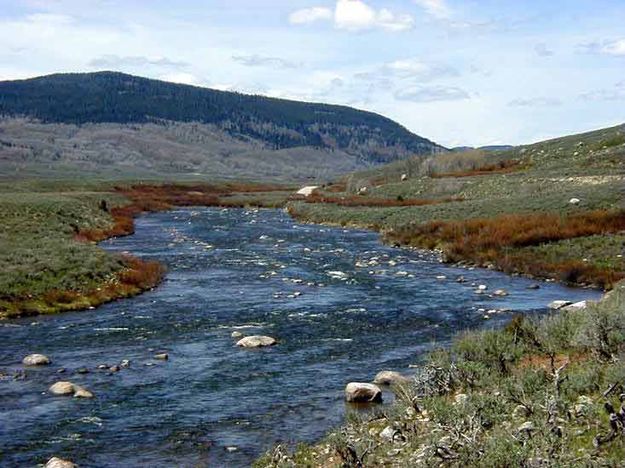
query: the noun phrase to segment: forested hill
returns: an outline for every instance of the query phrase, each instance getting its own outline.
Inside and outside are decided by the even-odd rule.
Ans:
[[[195,122],[214,125],[237,139],[251,139],[263,143],[267,149],[281,149],[299,147],[309,147],[340,150],[355,156],[367,163],[387,162],[417,154],[428,154],[443,150],[440,146],[411,132],[395,122],[377,114],[342,106],[301,102],[228,92],[143,78],[115,72],[100,72],[80,74],[57,74],[24,80],[0,82],[0,115],[32,117],[46,123],[82,124],[89,123],[146,123],[162,121]]]

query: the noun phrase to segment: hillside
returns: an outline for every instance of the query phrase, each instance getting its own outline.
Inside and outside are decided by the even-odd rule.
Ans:
[[[44,174],[78,169],[115,175],[116,171],[140,176],[166,174],[218,177],[250,177],[321,178],[404,158],[417,154],[431,154],[445,150],[433,142],[413,134],[399,124],[379,115],[343,106],[298,102],[170,83],[112,72],[81,74],[58,74],[25,80],[0,82],[0,167],[4,172]]]
[[[451,262],[462,261],[503,270],[557,279],[574,284],[591,284],[607,287],[625,276],[624,250],[625,170],[625,125],[555,139],[502,151],[470,151],[444,154],[428,158],[413,158],[353,173],[311,199],[290,204],[292,215],[306,221],[370,227],[382,231],[392,242],[428,248],[442,248]]]

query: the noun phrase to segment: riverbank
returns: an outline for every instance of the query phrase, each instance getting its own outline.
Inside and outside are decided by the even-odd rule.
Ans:
[[[471,331],[457,336],[450,348],[432,351],[409,384],[394,388],[396,400],[391,407],[375,407],[367,414],[349,418],[345,424],[314,445],[301,444],[293,451],[285,445],[277,446],[255,462],[255,467],[314,466],[334,467],[351,466],[617,466],[625,455],[625,441],[622,435],[625,368],[622,357],[625,341],[625,283],[621,282],[599,302],[582,307],[568,307],[541,319],[517,316],[503,330]]]
[[[73,182],[3,184],[0,188],[0,220],[4,227],[0,240],[0,319],[86,309],[117,299],[131,296],[154,287],[161,281],[165,270],[159,263],[141,260],[128,254],[112,256],[100,249],[95,243],[111,237],[127,235],[134,232],[134,217],[144,212],[165,210],[175,206],[281,206],[292,191],[290,187],[267,184],[218,183],[210,184],[143,184],[100,182],[83,185]]]

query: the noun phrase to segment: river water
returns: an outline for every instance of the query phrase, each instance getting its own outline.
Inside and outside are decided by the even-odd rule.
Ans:
[[[504,324],[515,312],[544,313],[546,304],[555,299],[581,300],[599,298],[597,291],[566,288],[556,284],[542,283],[540,290],[527,290],[530,280],[481,269],[467,270],[442,265],[432,253],[397,249],[382,245],[374,232],[298,224],[279,210],[183,209],[143,216],[136,220],[136,235],[102,242],[109,251],[125,251],[165,263],[169,270],[163,285],[142,295],[101,306],[95,310],[0,322],[0,448],[0,466],[33,466],[55,455],[73,460],[82,466],[248,466],[253,459],[277,442],[315,441],[342,421],[347,409],[341,394],[348,381],[371,381],[378,370],[391,369],[410,373],[409,364],[417,363],[432,346],[443,345],[459,330]],[[48,395],[47,388],[57,380],[70,380],[95,392],[95,400],[82,400]],[[280,341],[276,347],[254,350],[237,348],[231,332],[271,335]],[[52,358],[52,366],[25,369],[25,378],[14,379],[13,374],[22,372],[21,358],[36,351]],[[474,293],[476,284],[486,284],[489,291],[505,287],[510,296],[494,298]],[[126,358],[131,366],[116,373],[96,369],[100,364],[117,365]],[[154,360],[156,352],[169,352],[169,361]],[[461,285],[454,279],[461,274],[469,281]]]

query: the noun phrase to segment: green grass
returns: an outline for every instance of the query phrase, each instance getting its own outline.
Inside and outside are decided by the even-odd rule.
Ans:
[[[280,445],[256,461],[255,467],[318,466],[330,467],[361,466],[533,466],[540,462],[540,466],[619,466],[625,454],[625,440],[619,429],[612,440],[607,437],[610,432],[609,415],[604,403],[609,402],[618,414],[620,406],[619,395],[625,390],[625,282],[621,284],[600,303],[590,305],[588,310],[559,312],[540,319],[516,318],[506,329],[464,333],[457,338],[450,349],[438,349],[422,362],[412,383],[404,388],[396,389],[397,401],[389,407],[380,407],[367,415],[351,419],[316,445],[301,445],[291,452]],[[380,434],[388,426],[396,432],[392,441]]]
[[[3,228],[0,234],[0,310],[16,299],[37,298],[52,290],[84,291],[92,289],[109,280],[124,267],[119,258],[108,254],[94,245],[75,242],[71,239],[78,230],[99,226],[103,228],[111,224],[111,217],[99,208],[100,200],[107,200],[109,206],[124,201],[117,195],[105,192],[8,192],[0,193],[0,222]]]

